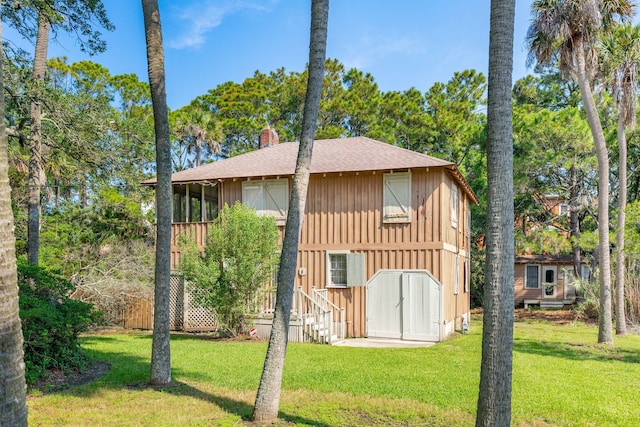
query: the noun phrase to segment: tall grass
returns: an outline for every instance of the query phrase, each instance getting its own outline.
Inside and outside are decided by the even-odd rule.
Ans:
[[[282,425],[344,426],[349,425],[407,425],[460,426],[473,424],[477,396],[481,350],[480,320],[474,319],[471,332],[428,348],[386,349],[342,347],[291,343],[286,359],[280,417]],[[150,335],[142,333],[123,335],[90,335],[82,341],[95,359],[108,361],[112,366],[108,374],[93,383],[46,395],[30,395],[30,424],[37,425],[233,425],[249,419],[265,356],[266,344],[261,342],[222,341],[180,334],[172,336],[173,386],[155,390],[146,385],[149,373]],[[556,325],[541,321],[516,323],[514,347],[513,425],[610,426],[640,426],[640,388],[634,386],[640,377],[640,336],[617,338],[615,348],[596,346],[597,330],[584,324]]]

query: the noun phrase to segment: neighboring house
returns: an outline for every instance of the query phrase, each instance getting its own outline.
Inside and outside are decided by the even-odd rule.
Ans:
[[[572,255],[525,255],[516,257],[514,273],[515,279],[515,304],[526,308],[530,305],[539,305],[543,308],[558,308],[569,304],[573,304],[576,300],[576,288],[574,284],[574,272]],[[588,280],[590,272],[588,265],[582,265],[581,279]]]
[[[312,306],[331,314],[337,328],[332,333],[333,337],[378,337],[438,341],[459,329],[468,327],[470,308],[470,205],[478,200],[455,164],[364,137],[318,140],[314,144],[308,192],[300,239],[296,283],[297,291],[292,314],[292,340],[311,333],[310,322],[303,319]],[[204,244],[208,226],[222,206],[240,201],[254,208],[260,215],[273,215],[282,233],[286,219],[290,191],[299,143],[279,143],[277,134],[267,127],[261,132],[258,150],[173,174],[174,212],[172,265],[178,265],[180,254],[176,241],[180,234],[192,235],[200,246]],[[259,335],[267,334],[260,326],[269,323],[269,308],[258,322]]]
[[[538,305],[542,308],[558,308],[575,303],[576,299],[576,288],[574,284],[574,274],[573,259],[571,255],[556,255],[520,254],[515,257],[514,279],[515,293],[515,306],[521,306]],[[547,194],[539,198],[541,203],[552,216],[552,223],[546,227],[557,232],[565,238],[569,239],[569,232],[561,227],[558,218],[569,215],[569,206],[564,199],[557,195]],[[582,265],[581,278],[588,279],[590,272],[588,265]],[[531,228],[538,226],[534,224]]]

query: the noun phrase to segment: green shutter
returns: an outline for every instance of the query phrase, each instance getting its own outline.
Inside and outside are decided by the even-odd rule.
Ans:
[[[363,286],[366,284],[365,261],[365,255],[361,253],[350,253],[346,255],[347,267],[347,286]]]

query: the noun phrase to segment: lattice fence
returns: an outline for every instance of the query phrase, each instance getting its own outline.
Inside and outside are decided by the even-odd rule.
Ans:
[[[172,274],[171,281],[171,293],[170,306],[171,330],[198,331],[214,331],[218,329],[218,324],[216,314],[208,309],[203,307],[198,303],[195,292],[201,292],[199,289],[191,287],[185,285],[184,279],[178,274]]]
[[[183,278],[176,274],[172,274],[170,281],[170,306],[169,310],[170,318],[170,330],[183,330],[184,320],[184,299],[185,295],[184,282]]]

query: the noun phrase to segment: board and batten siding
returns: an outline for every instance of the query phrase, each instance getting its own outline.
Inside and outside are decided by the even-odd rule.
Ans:
[[[458,189],[459,206],[457,211],[456,228],[452,227],[451,214],[451,189],[455,182],[446,171],[440,168],[411,170],[411,199],[410,222],[383,222],[384,171],[352,173],[315,174],[310,178],[299,248],[296,284],[310,294],[313,287],[320,289],[327,287],[326,267],[327,251],[346,251],[365,254],[366,281],[381,269],[416,270],[429,270],[443,285],[445,329],[452,332],[461,315],[468,313],[470,298],[464,284],[468,254],[468,219],[469,199],[462,189]],[[335,305],[345,308],[347,323],[347,335],[354,337],[366,336],[366,287],[329,287],[329,298]],[[231,205],[242,200],[242,179],[219,181],[219,203]],[[455,294],[454,286],[457,251],[459,257],[458,266],[459,292]],[[204,237],[205,230],[197,233],[200,238]],[[293,182],[289,178],[289,189]]]

